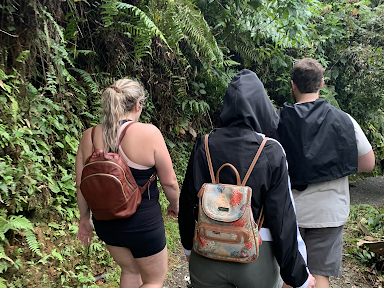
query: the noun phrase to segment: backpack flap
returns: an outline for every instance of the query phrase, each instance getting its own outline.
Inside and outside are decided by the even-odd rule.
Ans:
[[[204,193],[201,200],[202,207],[205,214],[210,218],[217,221],[226,222],[232,222],[236,221],[243,215],[249,201],[251,193],[251,188],[244,186],[240,186],[225,184],[206,184]]]

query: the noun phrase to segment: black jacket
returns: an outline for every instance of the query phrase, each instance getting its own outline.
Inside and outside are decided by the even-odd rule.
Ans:
[[[279,109],[280,121],[277,133],[277,138],[285,149],[289,166],[289,175],[293,186],[312,184],[335,180],[357,172],[358,160],[358,154],[356,140],[353,123],[349,116],[344,112],[334,107],[324,99],[318,99],[315,101],[293,105],[286,103]]]
[[[209,135],[209,147],[215,174],[221,164],[230,163],[234,165],[243,179],[263,139],[262,133],[269,135],[277,129],[278,117],[261,83],[256,74],[248,70],[243,70],[234,77],[227,90],[221,115],[221,128],[214,129]],[[251,204],[255,220],[259,217],[260,209],[264,205],[265,220],[263,227],[269,227],[273,240],[274,254],[281,268],[281,276],[286,283],[294,287],[301,286],[308,278],[305,262],[298,250],[296,217],[291,199],[285,155],[283,149],[277,141],[270,139],[266,144],[247,183],[251,187],[253,192]],[[182,245],[185,249],[192,250],[196,211],[198,201],[197,194],[202,184],[211,182],[204,146],[204,137],[200,137],[196,142],[191,154],[180,197],[179,227]],[[227,167],[220,172],[220,182],[236,184],[235,176],[231,169]]]

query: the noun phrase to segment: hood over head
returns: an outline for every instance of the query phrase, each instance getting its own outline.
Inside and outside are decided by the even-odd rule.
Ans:
[[[263,85],[255,73],[247,69],[243,69],[234,76],[227,89],[224,100],[223,108],[220,117],[220,127],[240,127],[245,125],[260,133],[270,136],[276,131],[279,122],[279,118],[272,105],[264,89]]]

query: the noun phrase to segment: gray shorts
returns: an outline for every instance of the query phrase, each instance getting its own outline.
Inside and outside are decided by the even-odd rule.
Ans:
[[[193,251],[190,258],[189,266],[192,288],[253,288],[257,287],[270,288],[281,288],[283,283],[283,282],[279,274],[280,270],[272,249],[272,242],[264,241],[260,247],[258,259],[251,263],[241,263],[221,261],[210,259],[200,255]]]
[[[323,276],[340,276],[341,274],[342,251],[343,247],[343,225],[338,227],[318,228],[299,228],[302,237],[307,247],[308,263],[308,267],[311,274]]]

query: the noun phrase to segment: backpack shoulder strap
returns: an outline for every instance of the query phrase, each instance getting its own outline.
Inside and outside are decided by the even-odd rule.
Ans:
[[[264,220],[264,214],[263,212],[264,204],[261,208],[260,214],[256,224],[257,224],[258,228],[258,230],[259,232],[263,224]]]
[[[124,137],[127,130],[132,124],[136,123],[137,122],[133,121],[129,123],[128,123],[121,132],[120,135],[118,144],[117,148],[117,150],[120,145]]]
[[[92,151],[93,153],[95,149],[94,148],[94,135],[96,126],[95,125],[92,129],[91,134],[92,147]]]
[[[268,139],[268,137],[265,137],[260,145],[258,150],[247,172],[245,176],[241,185],[241,186],[245,186],[248,179],[253,170],[254,167],[263,149],[265,144]]]
[[[211,159],[209,151],[208,142],[208,140],[209,134],[206,134],[205,137],[205,149],[208,165],[210,173],[212,183],[215,184],[217,184],[215,180],[213,168]]]

